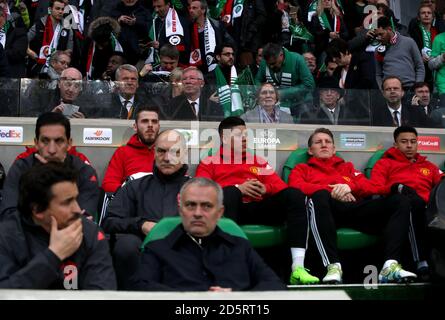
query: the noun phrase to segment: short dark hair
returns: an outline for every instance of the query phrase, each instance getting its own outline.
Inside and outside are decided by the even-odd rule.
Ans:
[[[413,87],[413,91],[416,91],[414,90],[427,86],[431,93],[431,89],[428,83],[424,82],[419,82],[415,83]]]
[[[232,129],[233,127],[240,126],[240,125],[244,126],[246,125],[244,120],[239,117],[231,116],[232,117],[228,117],[221,121],[218,127],[218,132],[221,137],[222,135],[224,130],[227,129]]]
[[[278,58],[278,57],[283,51],[283,50],[282,46],[276,43],[270,43],[272,42],[268,43],[263,47],[263,59],[267,60],[270,58]]]
[[[62,125],[65,129],[65,134],[67,139],[70,139],[71,133],[71,128],[69,119],[67,118],[62,114],[58,112],[48,112],[41,114],[38,118],[36,122],[35,133],[35,137],[38,141],[40,134],[40,128],[44,126],[53,125]]]
[[[399,77],[395,76],[389,76],[385,78],[384,78],[382,82],[382,89],[381,87],[382,91],[384,88],[384,84],[389,80],[395,79],[399,81],[402,87],[403,90],[403,85],[402,81]]]
[[[310,136],[308,140],[308,147],[311,147],[313,143],[313,141],[312,141],[314,136],[319,133],[323,133],[329,135],[334,143],[334,138],[333,134],[329,129],[325,128],[318,128],[314,130],[314,131]]]
[[[224,48],[232,48],[232,49],[235,53],[235,47],[232,43],[226,42],[220,45],[216,46],[215,51],[215,55],[221,55],[222,52]]]
[[[397,139],[400,134],[403,133],[407,132],[410,133],[414,133],[416,137],[418,136],[418,132],[417,131],[414,127],[410,126],[400,126],[394,130],[393,137],[394,137],[394,141],[395,143]]]
[[[335,58],[340,58],[340,53],[346,54],[349,50],[348,43],[344,40],[340,38],[336,39],[333,39],[328,45],[326,52],[328,57]]]
[[[77,171],[69,166],[63,163],[50,162],[46,164],[38,164],[32,167],[21,176],[19,182],[19,195],[17,208],[21,214],[31,216],[34,208],[37,212],[41,212],[47,209],[54,195],[51,191],[51,188],[54,184],[67,181],[70,182],[77,183]]]
[[[66,2],[63,0],[50,0],[48,4],[48,7],[51,8],[52,8],[55,2],[57,2],[64,3],[66,6]]]
[[[160,49],[159,55],[168,57],[172,59],[179,59],[180,54],[176,46],[170,45],[172,44],[166,43],[168,44],[164,44]]]
[[[150,112],[155,112],[158,116],[158,118],[160,113],[160,109],[158,106],[154,105],[143,105],[138,108],[137,109],[135,116],[135,121],[137,121],[140,113],[145,111]]]
[[[385,29],[389,27],[392,27],[391,21],[389,17],[385,16],[381,16],[377,21],[377,27]]]

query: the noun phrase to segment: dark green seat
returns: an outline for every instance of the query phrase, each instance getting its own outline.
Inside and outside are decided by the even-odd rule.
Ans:
[[[337,230],[337,246],[339,250],[347,250],[358,249],[370,246],[374,244],[378,241],[378,237],[373,235],[369,235],[350,228],[341,228]],[[294,167],[298,164],[308,162],[309,156],[307,152],[307,148],[301,148],[297,149],[290,154],[286,162],[283,167],[283,179],[287,184],[290,173]],[[340,152],[335,154],[339,157],[341,157]],[[378,159],[373,162],[375,163]]]
[[[368,179],[371,177],[371,173],[372,169],[377,161],[381,158],[386,150],[382,149],[379,150],[378,149],[368,161],[365,170],[365,175]]]
[[[147,243],[157,240],[165,238],[173,229],[181,223],[181,216],[176,216],[174,217],[166,217],[162,219],[154,226],[150,232],[146,237],[143,242],[141,246],[142,251]],[[246,235],[240,227],[233,220],[226,218],[221,218],[218,222],[218,226],[224,231],[232,235],[248,239]]]

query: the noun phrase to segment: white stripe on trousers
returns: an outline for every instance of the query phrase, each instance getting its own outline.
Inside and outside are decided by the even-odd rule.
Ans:
[[[417,262],[421,261],[420,260],[418,249],[417,242],[414,230],[414,226],[412,220],[412,214],[410,210],[410,217],[408,234],[414,261]]]
[[[307,210],[310,217],[310,220],[311,230],[315,240],[317,248],[319,252],[325,267],[331,264],[325,250],[320,236],[318,230],[315,217],[315,211],[312,199],[308,199],[310,200],[307,203]]]

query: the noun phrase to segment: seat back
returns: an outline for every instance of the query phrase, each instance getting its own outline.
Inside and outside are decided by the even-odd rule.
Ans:
[[[149,233],[145,238],[141,246],[142,251],[147,244],[153,241],[165,238],[169,233],[181,223],[181,218],[179,215],[174,217],[167,217],[163,218],[153,227]],[[232,235],[237,236],[243,238],[247,240],[247,237],[243,230],[232,220],[228,218],[220,218],[217,224],[223,231]]]
[[[309,148],[298,148],[291,153],[287,159],[284,165],[283,164],[282,178],[284,182],[288,183],[288,181],[290,173],[297,164],[305,163],[309,160],[310,156],[307,152]],[[341,158],[342,157],[340,153],[336,151],[336,156],[337,156]]]
[[[382,158],[383,155],[386,150],[382,149],[379,149],[374,153],[368,161],[366,167],[364,171],[366,177],[369,179],[371,176],[372,169],[377,161]]]

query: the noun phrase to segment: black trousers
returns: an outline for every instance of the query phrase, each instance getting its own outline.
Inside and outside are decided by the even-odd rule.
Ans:
[[[136,235],[132,234],[117,234],[115,242],[112,251],[112,255],[117,279],[118,289],[127,289],[128,279],[132,277],[138,268],[140,255],[140,248],[142,241],[140,237]]]
[[[310,213],[310,227],[315,239],[316,244],[325,266],[332,263],[339,262],[339,258],[336,245],[336,229],[343,227],[352,228],[368,234],[376,234],[383,235],[384,245],[384,256],[385,260],[391,259],[400,260],[402,255],[404,243],[406,243],[410,220],[410,203],[405,196],[399,195],[393,195],[383,198],[370,200],[366,200],[350,203],[346,203],[333,199],[328,191],[322,190],[313,194],[308,205]]]
[[[223,187],[225,209],[224,216],[233,220],[241,225],[248,224],[259,224],[277,226],[286,223],[288,232],[288,246],[296,248],[307,248],[308,223],[307,214],[305,203],[306,196],[299,190],[292,188],[287,188],[271,196],[267,197],[261,201],[243,203],[241,191],[234,186]]]

